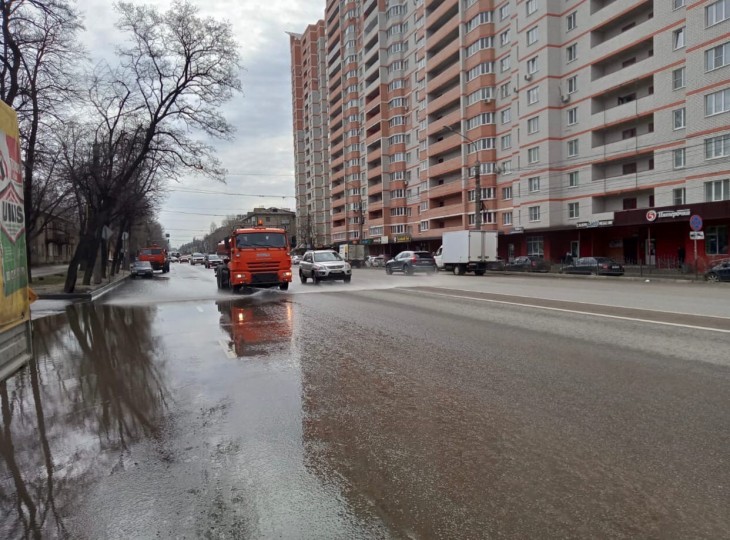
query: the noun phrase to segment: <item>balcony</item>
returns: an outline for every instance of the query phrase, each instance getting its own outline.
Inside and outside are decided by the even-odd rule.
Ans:
[[[448,135],[451,132],[445,131],[445,126],[453,126],[460,123],[461,119],[461,111],[458,108],[442,116],[430,121],[428,124],[428,130],[427,132],[430,137],[437,135],[443,132]]]
[[[442,94],[435,98],[429,98],[428,103],[428,114],[437,114],[442,109],[454,106],[458,106],[460,102],[460,92],[457,86],[446,91]]]
[[[443,219],[463,215],[466,211],[463,203],[454,204],[446,205],[442,207],[430,208],[427,213],[429,219]]]
[[[604,159],[608,162],[614,160],[621,160],[634,155],[645,154],[652,151],[647,151],[647,147],[656,142],[657,138],[656,133],[646,133],[646,134],[618,141],[600,146],[596,146],[593,151],[596,156],[605,156]]]
[[[426,17],[425,27],[427,31],[437,27],[440,28],[454,19],[458,19],[457,15],[459,7],[459,0],[455,1],[441,0],[433,10],[429,12],[429,9],[433,4],[426,7],[427,14]]]
[[[444,184],[433,186],[428,190],[427,195],[430,200],[452,196],[457,193],[461,193],[464,188],[460,179],[449,182],[445,182]]]
[[[446,131],[446,136],[440,140],[429,144],[428,149],[428,155],[431,157],[442,155],[451,152],[458,151],[461,145],[461,138]],[[459,111],[454,111],[458,114],[459,114]]]
[[[460,64],[457,63],[450,66],[436,76],[429,76],[426,89],[429,94],[445,92],[453,88],[458,87],[460,78]]]
[[[456,53],[458,60],[459,48],[454,46],[459,41],[459,17],[454,17],[445,23],[440,28],[429,35],[428,42],[430,45],[426,52],[429,56],[428,63],[436,67],[439,63],[435,57],[441,57],[446,53],[452,54]]]
[[[591,77],[592,81],[608,81],[607,83],[611,87],[620,86],[636,79],[643,78],[646,74],[647,68],[643,61],[653,57],[653,38],[649,38],[626,49],[600,62],[594,64],[591,68]]]
[[[653,18],[653,6],[651,0],[637,4],[626,11],[620,11],[613,7],[612,12],[620,14],[615,17],[606,21],[598,27],[593,29],[591,33],[591,48],[603,45],[610,48],[609,43],[616,43],[615,39],[620,38],[622,43],[629,43],[633,40],[651,33],[642,25]],[[643,32],[637,33],[633,32],[641,27]]]
[[[451,159],[446,160],[440,163],[429,164],[429,173],[431,177],[437,177],[451,173],[459,173],[460,175],[462,164],[462,159],[460,155]]]

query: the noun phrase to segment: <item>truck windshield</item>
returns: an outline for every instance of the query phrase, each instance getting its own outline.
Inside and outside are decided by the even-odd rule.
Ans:
[[[141,252],[142,255],[159,255],[163,252],[162,251],[161,249],[142,249]]]
[[[280,233],[255,232],[255,233],[238,234],[236,238],[236,246],[238,249],[255,247],[262,247],[285,248],[287,244],[285,235]]]

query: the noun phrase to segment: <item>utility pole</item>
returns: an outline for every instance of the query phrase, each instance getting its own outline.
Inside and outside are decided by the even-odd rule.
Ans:
[[[481,164],[479,158],[479,149],[477,149],[477,158],[475,176],[475,229],[480,232],[482,228],[482,218],[481,214],[482,210],[481,185],[481,178],[480,174],[481,170]],[[458,135],[467,141],[472,144],[477,144],[467,136],[449,126],[445,126],[447,130]]]

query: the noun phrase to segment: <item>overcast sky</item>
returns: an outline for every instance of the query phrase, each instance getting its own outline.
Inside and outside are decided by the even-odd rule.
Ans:
[[[325,0],[191,0],[200,8],[201,14],[230,21],[238,40],[241,54],[243,94],[235,97],[225,109],[227,117],[237,130],[234,142],[213,142],[228,174],[226,186],[201,177],[186,177],[181,184],[173,184],[159,215],[159,219],[171,237],[171,246],[176,247],[208,232],[212,221],[219,225],[225,215],[244,213],[258,206],[274,206],[295,209],[290,66],[289,36],[285,32],[302,33],[307,26],[324,17]],[[114,26],[116,16],[111,0],[78,0],[77,5],[84,12],[86,31],[83,39],[94,62],[106,57],[111,63],[114,45],[121,38]],[[165,10],[172,0],[130,0],[136,4],[150,4]],[[222,195],[184,192],[189,189],[266,196]]]

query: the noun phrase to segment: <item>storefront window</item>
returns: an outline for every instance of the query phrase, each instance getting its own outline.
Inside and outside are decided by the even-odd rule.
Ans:
[[[705,241],[706,255],[715,255],[728,254],[728,233],[727,226],[714,226],[706,228]]]
[[[527,238],[527,254],[529,255],[544,256],[544,242],[542,236],[533,236]]]

